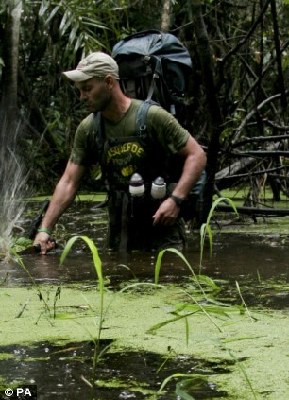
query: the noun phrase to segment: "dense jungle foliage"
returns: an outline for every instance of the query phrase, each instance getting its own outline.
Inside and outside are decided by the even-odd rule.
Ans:
[[[188,125],[192,133],[207,150],[208,158],[208,198],[211,199],[215,182],[219,189],[238,184],[250,184],[251,189],[248,195],[256,204],[261,190],[266,183],[270,183],[276,201],[282,190],[287,195],[287,179],[288,101],[289,55],[288,49],[289,1],[273,0],[191,0],[88,0],[84,2],[77,0],[4,0],[0,6],[0,56],[2,141],[17,120],[21,120],[21,146],[28,166],[31,170],[30,181],[38,191],[47,193],[51,190],[64,167],[69,154],[76,126],[85,114],[73,86],[62,78],[61,72],[74,67],[80,59],[91,51],[100,50],[110,52],[114,44],[131,33],[152,28],[165,30],[175,34],[189,50],[194,64],[186,101]],[[95,186],[91,176],[84,185],[87,190]]]

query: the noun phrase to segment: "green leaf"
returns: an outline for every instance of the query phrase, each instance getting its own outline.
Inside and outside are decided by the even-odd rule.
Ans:
[[[49,16],[45,19],[45,24],[48,25],[49,25],[49,22],[52,21],[52,20],[54,17],[58,12],[60,8],[60,6],[56,6],[52,11]]]

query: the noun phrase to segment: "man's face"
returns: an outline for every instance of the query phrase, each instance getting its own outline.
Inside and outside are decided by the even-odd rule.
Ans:
[[[79,90],[80,100],[85,102],[85,104],[89,111],[92,112],[104,111],[108,105],[111,99],[111,95],[108,84],[106,83],[105,79],[97,78],[92,78],[85,81],[75,83],[76,88]]]

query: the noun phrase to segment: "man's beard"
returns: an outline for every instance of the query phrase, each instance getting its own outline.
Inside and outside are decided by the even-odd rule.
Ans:
[[[103,112],[109,105],[111,101],[111,97],[110,93],[106,92],[104,94],[103,92],[101,99],[95,104],[93,112]]]

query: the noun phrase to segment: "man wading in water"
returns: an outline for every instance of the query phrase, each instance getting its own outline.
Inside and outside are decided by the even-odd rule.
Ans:
[[[80,100],[84,102],[91,113],[78,125],[71,154],[65,170],[57,185],[33,244],[40,245],[42,255],[53,248],[55,244],[51,237],[52,231],[59,218],[73,201],[85,170],[91,165],[100,164],[104,178],[108,184],[109,190],[108,204],[109,222],[108,247],[114,250],[130,250],[137,249],[151,251],[171,247],[181,250],[185,242],[184,222],[180,215],[181,206],[203,171],[206,163],[205,152],[188,131],[181,127],[175,118],[162,108],[156,105],[150,105],[146,117],[146,138],[141,138],[136,131],[136,117],[138,110],[143,102],[126,96],[120,88],[118,65],[110,56],[101,52],[94,52],[80,62],[75,70],[64,72],[65,76],[74,82],[80,94]],[[173,175],[171,158],[178,155],[182,160],[182,168],[177,180]],[[154,196],[152,184],[155,180],[154,190],[158,188],[159,183],[167,182],[164,196]]]

